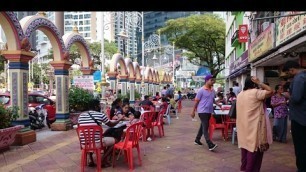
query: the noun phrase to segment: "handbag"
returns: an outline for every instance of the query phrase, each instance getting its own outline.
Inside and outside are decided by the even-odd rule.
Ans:
[[[232,119],[236,119],[236,110],[237,112],[236,108],[237,110],[236,105],[236,100],[233,100],[232,103],[231,107],[229,111],[229,117]]]

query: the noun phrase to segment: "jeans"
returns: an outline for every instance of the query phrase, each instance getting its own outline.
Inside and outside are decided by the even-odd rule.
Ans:
[[[296,164],[298,171],[299,172],[306,172],[306,139],[305,135],[306,133],[306,126],[301,125],[295,121],[293,120],[291,120],[291,129],[292,137],[294,145],[296,158]]]
[[[211,118],[211,113],[200,113],[198,114],[201,121],[201,124],[196,137],[196,140],[200,140],[202,135],[204,134],[204,137],[207,143],[210,142],[208,131],[210,116]]]

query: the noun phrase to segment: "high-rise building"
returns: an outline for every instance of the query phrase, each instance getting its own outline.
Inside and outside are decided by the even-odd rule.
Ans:
[[[211,13],[213,12],[195,11],[176,12],[156,11],[158,12],[151,11],[147,11],[149,12],[144,12],[144,40],[147,41],[150,35],[156,33],[158,29],[162,28],[168,20],[173,19],[181,18],[183,17],[187,17],[191,15],[198,15],[207,13]],[[138,62],[141,63],[141,32],[139,32],[137,37],[138,49]],[[161,44],[164,45],[168,44],[167,38],[165,36],[161,35]]]
[[[29,16],[37,14],[37,11],[22,11],[24,12],[20,11],[22,12],[18,11],[20,12],[13,12],[16,14],[17,18],[19,21],[23,18],[27,16]],[[32,49],[36,49],[35,48],[37,44],[36,43],[36,32],[33,32],[30,38],[30,41],[29,39]]]

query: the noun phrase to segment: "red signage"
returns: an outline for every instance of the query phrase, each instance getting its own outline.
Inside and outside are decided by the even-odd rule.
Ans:
[[[238,39],[240,43],[244,43],[248,42],[248,25],[239,25]]]

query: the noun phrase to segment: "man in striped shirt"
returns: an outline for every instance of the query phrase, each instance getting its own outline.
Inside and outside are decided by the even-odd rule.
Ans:
[[[78,121],[79,126],[94,125],[98,125],[98,123],[101,127],[102,123],[110,127],[112,127],[118,124],[123,118],[120,118],[116,120],[109,120],[107,116],[101,112],[93,111],[89,110],[91,111],[86,111],[80,114]],[[102,163],[103,161],[106,165],[107,163],[107,159],[111,153],[112,149],[112,147],[115,143],[115,139],[112,137],[103,137],[102,142],[104,147],[105,146],[106,147]],[[93,159],[93,153],[90,153],[90,159],[89,166],[93,166],[95,165]],[[96,142],[100,142],[99,137],[99,133],[97,133],[96,138]],[[82,137],[82,135],[80,135],[81,144],[84,144],[84,140]]]

